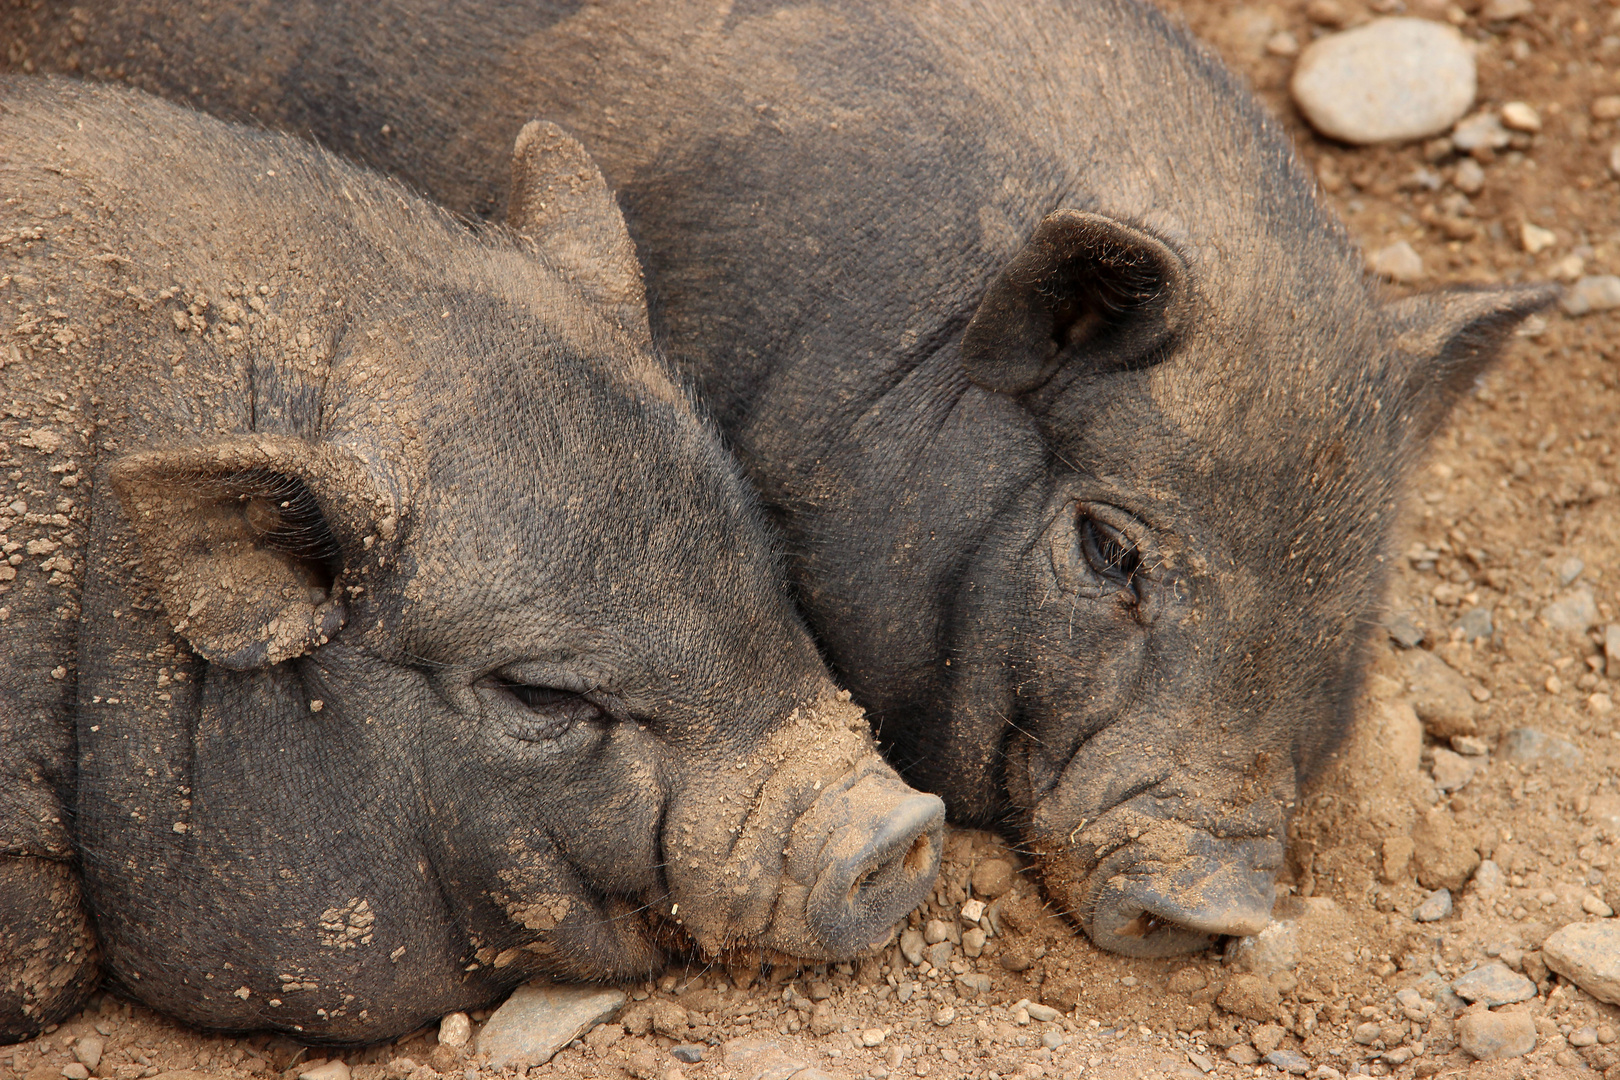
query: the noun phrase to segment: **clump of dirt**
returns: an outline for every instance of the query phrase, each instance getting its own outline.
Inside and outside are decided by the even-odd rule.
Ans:
[[[1570,317],[1556,311],[1530,322],[1502,363],[1459,408],[1414,486],[1388,610],[1355,736],[1305,798],[1296,817],[1276,924],[1261,936],[1177,961],[1126,959],[1099,952],[1048,910],[1017,856],[988,833],[951,832],[939,886],[898,943],[862,963],[805,969],[679,969],[630,995],[652,1006],[591,1030],[530,1076],[690,1080],[769,1077],[1083,1077],[1349,1075],[1509,1077],[1620,1076],[1620,1012],[1548,970],[1538,947],[1557,928],[1620,908],[1620,657],[1604,655],[1603,627],[1620,623],[1620,320],[1613,311]],[[1528,102],[1543,124],[1501,150],[1464,158],[1443,142],[1357,149],[1322,141],[1303,126],[1287,97],[1291,44],[1402,7],[1401,0],[1281,0],[1276,3],[1188,2],[1177,9],[1289,123],[1330,199],[1368,252],[1406,240],[1426,268],[1416,287],[1620,273],[1620,187],[1610,160],[1620,139],[1609,98],[1620,92],[1620,6],[1569,0],[1415,0],[1411,13],[1450,21],[1479,46],[1480,108]],[[395,1043],[335,1054],[264,1034],[238,1038],[197,1034],[108,995],[56,1031],[0,1053],[0,1069],[34,1080],[76,1075],[74,1046],[101,1041],[94,1075],[125,1080],[182,1070],[222,1077],[295,1077],[325,1059],[342,1060],[358,1080],[511,1075],[422,1031]],[[1458,1046],[1459,1019],[1473,1010],[1450,986],[1467,971],[1496,961],[1529,979],[1535,997],[1499,1007],[1532,1017],[1537,1046],[1524,1057],[1479,1063]]]

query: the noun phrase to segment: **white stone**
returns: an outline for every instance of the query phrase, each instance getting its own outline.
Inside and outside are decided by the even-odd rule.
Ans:
[[[1357,144],[1414,140],[1441,134],[1467,113],[1475,98],[1477,78],[1472,52],[1460,34],[1448,25],[1419,18],[1379,18],[1359,27],[1320,38],[1304,49],[1296,65],[1290,87],[1296,102],[1311,125],[1327,136]]]
[[[1408,241],[1402,240],[1375,250],[1366,257],[1367,268],[1373,273],[1398,282],[1407,283],[1421,279],[1425,273],[1421,257]]]
[[[1555,629],[1582,632],[1597,624],[1600,617],[1591,588],[1582,586],[1564,592],[1552,603],[1543,609],[1542,616]]]
[[[471,1020],[465,1012],[452,1012],[441,1019],[438,1035],[439,1044],[455,1048],[465,1046],[471,1038]]]
[[[1492,860],[1483,860],[1476,869],[1471,880],[1471,890],[1482,896],[1491,896],[1500,892],[1506,886],[1506,875],[1499,865]]]
[[[1487,0],[1480,13],[1480,19],[1487,21],[1503,21],[1521,18],[1532,13],[1534,9],[1531,0]]]
[[[1240,938],[1228,948],[1228,961],[1237,971],[1246,971],[1264,977],[1296,967],[1300,960],[1299,932],[1297,924],[1292,920],[1272,920],[1258,933],[1251,936]]]
[[[491,1068],[544,1064],[562,1048],[591,1028],[615,1015],[628,999],[622,990],[586,985],[560,985],[536,982],[518,988],[492,1015],[479,1033],[476,1044],[477,1053],[487,1054]]]
[[[1511,135],[1503,126],[1498,114],[1493,111],[1478,113],[1459,122],[1451,134],[1452,143],[1457,150],[1468,153],[1478,150],[1495,150],[1505,148],[1511,141]]]
[[[867,1047],[875,1047],[880,1045],[884,1042],[885,1034],[883,1030],[875,1028],[870,1028],[861,1031],[861,1044]]]
[[[1483,189],[1485,182],[1485,173],[1479,163],[1470,158],[1464,158],[1456,167],[1453,173],[1452,184],[1460,191],[1469,195],[1477,194]]]
[[[298,1073],[298,1080],[350,1080],[351,1072],[350,1067],[341,1060],[334,1059],[317,1063],[310,1067]]]
[[[1571,316],[1580,316],[1596,311],[1604,311],[1620,308],[1620,275],[1592,275],[1579,278],[1566,292],[1560,304],[1565,313]]]
[[[1527,133],[1535,133],[1541,130],[1542,124],[1539,114],[1533,107],[1524,102],[1516,101],[1504,104],[1499,112],[1504,126],[1512,130]]]
[[[1522,250],[1529,254],[1535,255],[1553,246],[1557,241],[1556,235],[1553,231],[1529,222],[1523,222],[1520,229],[1520,242]]]
[[[960,911],[961,918],[970,923],[978,923],[986,910],[987,905],[981,900],[975,898],[967,901],[962,904]]]
[[[1479,765],[1478,759],[1466,757],[1449,750],[1437,747],[1433,750],[1434,757],[1432,773],[1436,787],[1447,793],[1454,792],[1463,788],[1471,781]]]
[[[1614,909],[1601,899],[1588,893],[1581,901],[1582,910],[1590,914],[1603,918],[1608,918],[1614,916]]]

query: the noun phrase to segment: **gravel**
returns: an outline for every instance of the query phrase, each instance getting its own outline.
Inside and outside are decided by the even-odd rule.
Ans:
[[[1299,55],[1291,83],[1294,99],[1310,124],[1325,135],[1354,144],[1409,141],[1442,134],[1473,105],[1477,76],[1472,52],[1459,34],[1447,25],[1416,18],[1385,18],[1316,40]]]

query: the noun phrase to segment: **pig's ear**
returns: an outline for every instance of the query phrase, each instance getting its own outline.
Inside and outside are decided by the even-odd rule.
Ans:
[[[1013,394],[1029,391],[1048,381],[1060,368],[1077,366],[1099,372],[1147,367],[1164,359],[1185,315],[1187,270],[1181,257],[1159,239],[1133,226],[1093,213],[1062,209],[1047,216],[986,294],[963,334],[961,358],[969,378],[986,389]]]
[[[514,143],[507,225],[528,238],[545,254],[547,261],[594,301],[607,309],[612,319],[639,340],[650,343],[645,294],[640,265],[620,211],[606,181],[584,147],[558,125],[536,119],[525,124]]]
[[[224,438],[182,449],[133,453],[113,463],[108,476],[139,541],[142,567],[159,594],[174,629],[206,660],[237,671],[261,668],[307,653],[336,634],[347,618],[338,587],[385,561],[399,523],[398,499],[355,452],[283,436],[250,435]]]
[[[1503,287],[1464,287],[1413,295],[1391,302],[1388,308],[1397,328],[1396,343],[1406,365],[1406,393],[1420,438],[1426,438],[1438,428],[1455,402],[1496,359],[1512,332],[1526,317],[1551,305],[1561,294],[1561,288],[1551,283]]]

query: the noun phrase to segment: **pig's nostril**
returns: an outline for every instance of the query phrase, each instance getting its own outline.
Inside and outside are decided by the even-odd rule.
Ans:
[[[886,785],[868,794],[857,789],[851,791],[867,797],[850,800],[850,809],[864,804],[872,809],[850,815],[823,845],[819,871],[805,906],[808,925],[828,954],[850,957],[884,936],[893,924],[924,899],[937,873],[943,836],[944,804],[936,797],[904,789],[903,797]]]
[[[938,866],[934,851],[933,838],[928,834],[922,834],[917,837],[902,860],[902,868],[908,876],[919,876]]]

